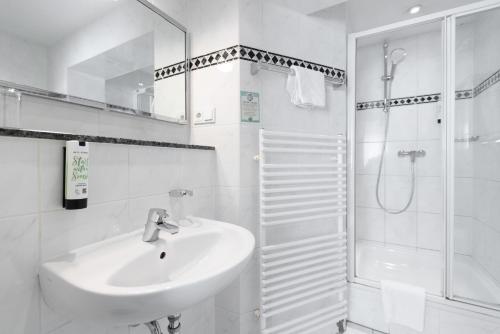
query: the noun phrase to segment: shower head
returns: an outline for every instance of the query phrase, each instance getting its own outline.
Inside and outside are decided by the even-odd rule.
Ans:
[[[392,62],[391,70],[389,76],[389,77],[393,78],[396,70],[397,65],[403,61],[406,58],[407,54],[406,50],[401,48],[397,48],[399,49],[394,49],[391,53],[390,58],[391,64]]]
[[[400,63],[406,58],[407,54],[406,50],[401,48],[397,48],[399,49],[396,49],[391,52],[390,59],[393,65],[396,65]]]

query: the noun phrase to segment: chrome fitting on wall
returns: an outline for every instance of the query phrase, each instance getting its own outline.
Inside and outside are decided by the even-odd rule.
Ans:
[[[173,198],[181,198],[183,197],[188,196],[192,197],[194,194],[193,190],[183,189],[175,189],[170,191],[169,192],[169,196]]]

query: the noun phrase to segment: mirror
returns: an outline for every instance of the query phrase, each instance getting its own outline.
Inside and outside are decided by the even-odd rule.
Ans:
[[[71,102],[135,115],[180,123],[186,123],[186,31],[183,27],[145,0],[0,0],[0,84],[4,89],[17,90],[22,93]]]

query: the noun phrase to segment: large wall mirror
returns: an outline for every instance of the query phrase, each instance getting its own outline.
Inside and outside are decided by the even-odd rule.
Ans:
[[[140,116],[180,123],[186,123],[186,29],[145,0],[0,0],[0,84],[4,89],[17,90],[23,93],[98,107]]]

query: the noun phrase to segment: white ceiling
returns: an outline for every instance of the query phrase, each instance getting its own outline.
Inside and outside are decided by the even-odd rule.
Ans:
[[[348,0],[270,0],[273,2],[285,7],[287,7],[304,14],[309,15],[334,6],[347,1]]]
[[[51,45],[67,35],[75,31],[79,28],[100,17],[112,9],[126,1],[131,0],[121,0],[117,1],[111,0],[0,0],[0,29],[43,45]]]
[[[347,4],[348,10],[348,16],[349,32],[356,32],[400,21],[419,16],[437,12],[472,3],[481,0],[348,0]],[[407,9],[418,4],[422,5],[423,7],[420,13],[416,15],[410,15]]]

